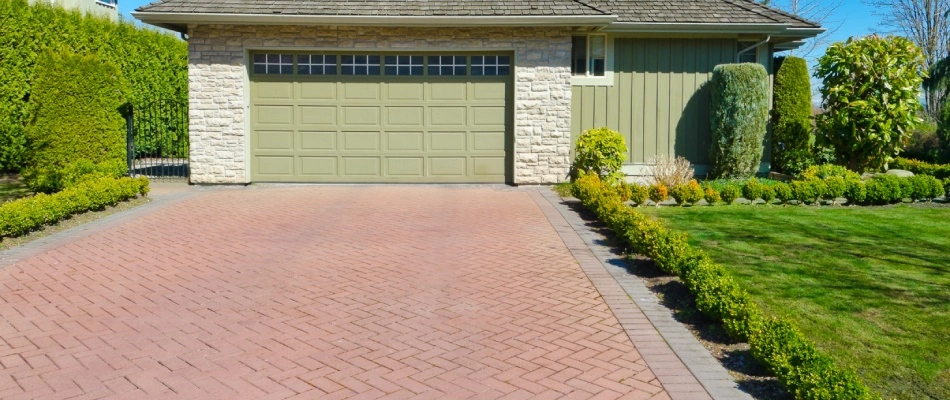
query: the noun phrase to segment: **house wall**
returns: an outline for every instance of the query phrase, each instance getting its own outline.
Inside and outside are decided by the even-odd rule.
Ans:
[[[191,179],[193,183],[245,183],[249,181],[248,79],[246,66],[248,50],[275,49],[301,50],[310,49],[331,50],[349,48],[399,50],[417,49],[432,50],[501,50],[514,52],[515,75],[513,180],[517,184],[555,183],[567,179],[570,166],[571,103],[570,68],[571,33],[569,28],[416,28],[194,25],[189,28],[189,56]]]
[[[572,100],[572,133],[575,137],[587,128],[607,126],[620,132],[625,136],[629,150],[627,165],[647,164],[657,154],[672,154],[686,157],[693,165],[709,165],[708,149],[710,144],[709,110],[711,97],[707,83],[711,80],[713,68],[718,64],[735,62],[737,41],[733,39],[692,39],[624,38],[614,38],[614,83],[609,86],[574,86]],[[628,168],[628,174],[637,174],[634,169]]]

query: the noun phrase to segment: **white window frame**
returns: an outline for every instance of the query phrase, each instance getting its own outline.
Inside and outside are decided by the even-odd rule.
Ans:
[[[571,82],[573,86],[612,86],[614,83],[614,38],[610,35],[593,33],[595,34],[578,34],[571,36],[585,36],[587,39],[586,54],[587,70],[586,75],[572,75]],[[603,36],[605,40],[605,55],[604,76],[599,76],[590,75],[591,71],[590,64],[590,36]],[[573,50],[570,56],[572,66],[573,64]]]

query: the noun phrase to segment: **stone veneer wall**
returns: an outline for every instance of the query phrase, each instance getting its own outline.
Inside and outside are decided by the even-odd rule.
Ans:
[[[191,25],[189,29],[189,51],[191,178],[192,183],[247,183],[247,175],[247,91],[246,50],[273,49],[344,49],[348,48],[398,50],[430,48],[472,50],[484,49],[515,50],[514,184],[556,183],[567,179],[570,163],[571,76],[570,71],[571,34],[569,28],[427,28]]]

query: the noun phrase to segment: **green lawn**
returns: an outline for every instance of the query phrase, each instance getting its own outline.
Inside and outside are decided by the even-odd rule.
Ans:
[[[670,227],[689,232],[690,242],[703,248],[717,261],[728,267],[766,311],[791,317],[808,336],[842,365],[855,369],[867,384],[886,398],[909,399],[950,399],[950,207],[924,208],[901,205],[894,207],[815,207],[737,206],[643,208],[644,212],[661,217]]]

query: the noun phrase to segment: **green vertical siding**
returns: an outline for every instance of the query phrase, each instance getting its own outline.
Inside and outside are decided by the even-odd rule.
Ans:
[[[694,164],[708,165],[710,93],[706,85],[716,64],[735,62],[736,39],[663,39],[615,38],[614,43],[614,84],[610,86],[577,86],[573,87],[572,130],[575,135],[588,128],[607,126],[625,135],[630,151],[628,163],[645,163],[658,154],[673,154],[686,157]]]

